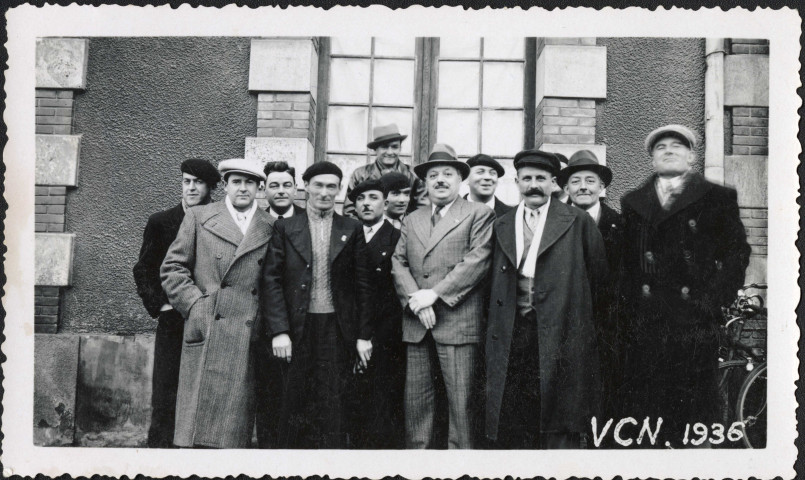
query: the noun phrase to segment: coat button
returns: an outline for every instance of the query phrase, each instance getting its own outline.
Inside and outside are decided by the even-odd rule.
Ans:
[[[216,258],[221,259],[222,257],[222,253],[221,255],[220,253],[216,255]]]
[[[299,287],[303,290],[305,290],[307,287],[307,285],[305,284],[303,284]]]
[[[696,233],[697,229],[697,223],[695,219],[691,219],[688,221],[688,225],[690,229],[693,233]]]
[[[248,320],[245,322],[245,326],[250,327],[253,325],[253,321],[249,320]]]
[[[257,295],[257,290],[258,289],[254,288],[251,290],[251,294],[253,295]]]
[[[648,296],[652,293],[650,291],[650,287],[648,284],[644,284],[643,286],[642,284],[642,292],[643,296]]]
[[[222,282],[221,285],[221,289],[223,289],[229,286],[229,284],[225,282]]]
[[[723,269],[723,262],[719,260],[717,260],[715,261],[716,269],[719,270],[719,271]]]
[[[503,304],[502,300],[498,299],[497,298],[496,303],[498,306],[502,306]]]
[[[312,268],[311,267],[310,264],[307,264],[306,267],[308,269]]]
[[[260,259],[258,259],[257,263],[259,264],[257,265],[262,265],[263,261],[263,260],[261,257]]]
[[[682,298],[687,300],[689,298],[689,294],[690,290],[689,287],[685,286],[684,285],[681,289],[681,294]]]
[[[214,318],[216,319],[214,320],[221,320],[219,319],[223,318],[220,314],[216,314]]]
[[[429,278],[429,274],[426,273],[424,274],[423,275],[424,278]]]
[[[507,266],[505,265],[504,264],[501,268],[501,271],[504,272],[507,270]]]
[[[651,264],[652,262],[653,264],[655,260],[653,252],[650,251],[646,251],[644,255],[647,262]]]
[[[493,340],[497,340],[498,339],[498,335],[497,334],[493,334],[492,337]]]

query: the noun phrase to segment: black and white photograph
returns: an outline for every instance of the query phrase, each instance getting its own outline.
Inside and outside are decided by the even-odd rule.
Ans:
[[[799,18],[795,11],[499,10],[353,8],[221,9],[56,6],[10,10],[6,104],[6,233],[4,451],[5,475],[327,475],[339,477],[515,476],[794,477],[797,270],[796,223]]]

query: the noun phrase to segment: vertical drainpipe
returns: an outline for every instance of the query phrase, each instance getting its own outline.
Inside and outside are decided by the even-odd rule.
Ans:
[[[705,108],[705,177],[712,182],[723,185],[724,179],[724,70],[725,40],[721,38],[707,38],[706,43]]]

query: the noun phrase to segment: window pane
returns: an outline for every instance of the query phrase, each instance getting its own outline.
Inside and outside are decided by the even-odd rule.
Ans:
[[[411,154],[411,134],[413,127],[413,109],[381,108],[377,107],[372,110],[372,127],[394,123],[398,126],[400,133],[409,136],[401,143],[401,154]],[[367,139],[367,143],[371,139]]]
[[[520,37],[492,37],[494,38],[484,37],[484,58],[489,59],[516,59],[520,60],[524,59],[525,38]]]
[[[371,52],[371,37],[331,37],[331,54],[336,55],[362,55],[369,56]]]
[[[343,174],[342,187],[337,197],[337,201],[343,201],[346,194],[346,189],[350,178],[354,170],[366,164],[368,160],[366,155],[338,155],[328,154],[327,160],[334,163],[339,166]]]
[[[400,38],[376,37],[375,40],[375,56],[389,56],[412,57],[415,55],[415,39],[411,37]]]
[[[328,113],[328,151],[351,152],[366,152],[367,137],[368,109],[363,107],[330,106]]]
[[[513,161],[510,159],[501,159],[497,158],[498,162],[505,168],[504,176],[499,179],[498,185],[495,194],[502,202],[512,206],[518,204],[520,200],[519,191],[515,182],[516,172],[513,166]]]
[[[331,60],[330,97],[330,101],[334,103],[368,103],[369,96],[370,65],[369,60],[355,59],[340,59],[336,58]]]
[[[484,72],[483,85],[483,103],[484,107],[512,107],[523,108],[523,103],[524,64],[520,63],[496,62],[485,62],[483,68]]]
[[[385,104],[413,106],[414,79],[414,61],[402,60],[375,60],[375,68],[373,100],[373,104]]]
[[[482,152],[488,155],[496,155],[512,157],[523,148],[523,111],[483,111],[482,142]]]
[[[440,58],[480,58],[480,38],[464,37],[442,37],[439,42]]]
[[[480,62],[455,62],[443,61],[439,63],[439,80],[438,103],[440,107],[477,107],[479,98],[479,78]]]
[[[446,143],[452,146],[456,151],[458,155],[465,156],[471,156],[478,153],[478,111],[467,111],[445,110],[438,110],[437,133],[437,138],[436,143]]]

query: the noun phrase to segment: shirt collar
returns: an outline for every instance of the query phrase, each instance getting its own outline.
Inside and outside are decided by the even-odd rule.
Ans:
[[[385,216],[381,216],[376,222],[375,224],[369,225],[363,224],[364,231],[366,231],[371,228],[372,229],[376,232],[382,225],[385,220]]]
[[[493,210],[495,209],[496,201],[496,197],[493,195],[489,201],[483,203]],[[476,202],[472,199],[471,194],[468,194],[466,198],[469,202]]]
[[[243,212],[238,212],[233,205],[229,197],[227,195],[225,198],[225,203],[228,210],[237,225],[237,217],[238,213],[244,214],[246,218],[247,225],[249,224],[257,208],[257,202],[253,200],[251,207],[247,211]]]
[[[597,223],[599,221],[601,209],[601,205],[600,201],[598,202],[597,202],[592,206],[588,209],[586,211],[596,222]]]
[[[440,213],[441,217],[444,217],[455,202],[458,199],[454,199],[453,201],[445,205],[441,208]],[[435,212],[437,207],[435,204],[431,203],[431,214],[432,216]]]
[[[536,209],[536,210],[540,216],[541,216],[546,213],[549,207],[552,200],[551,196],[549,194],[547,202],[546,203]],[[524,200],[522,200],[521,203],[523,207],[523,215],[525,215],[525,211],[528,210],[533,210],[526,206]]]
[[[292,217],[295,213],[294,205],[292,204],[288,210],[285,213],[281,214],[283,218],[287,218]],[[270,205],[269,208],[269,214],[274,217],[278,218],[280,214],[273,210],[273,209]]]

